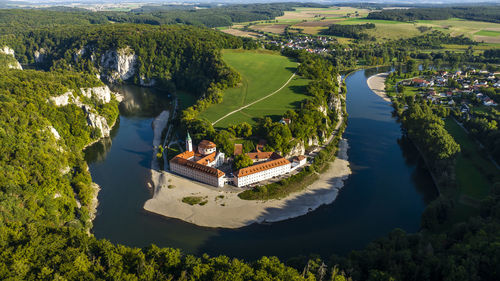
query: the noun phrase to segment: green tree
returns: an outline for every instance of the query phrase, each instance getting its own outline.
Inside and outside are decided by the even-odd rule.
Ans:
[[[253,165],[253,162],[251,158],[246,154],[242,154],[235,156],[233,164],[234,169],[238,170],[249,166]]]

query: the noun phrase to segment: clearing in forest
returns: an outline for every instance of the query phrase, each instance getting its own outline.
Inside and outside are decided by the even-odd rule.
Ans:
[[[297,63],[286,57],[274,52],[261,50],[257,51],[233,50],[223,50],[223,59],[241,75],[242,81],[237,87],[225,90],[223,94],[223,101],[222,103],[211,106],[200,114],[200,118],[206,118],[211,122],[215,122],[227,114],[247,105],[252,104],[252,105],[242,110],[228,116],[218,122],[215,127],[222,128],[243,122],[247,122],[251,124],[255,124],[257,118],[268,116],[275,120],[279,119],[283,113],[290,109],[296,108],[304,98],[308,98],[305,94],[305,87],[310,80],[297,76],[291,77],[296,71]]]

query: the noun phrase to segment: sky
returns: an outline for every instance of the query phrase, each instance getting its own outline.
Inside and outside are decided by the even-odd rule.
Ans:
[[[498,3],[498,0],[417,0],[419,1],[413,0],[311,0],[307,1],[301,0],[259,0],[255,1],[249,0],[176,0],[167,1],[169,0],[0,0],[0,2],[22,2],[35,4],[46,3],[60,4],[61,3],[69,4],[74,3],[79,3],[83,4],[88,3],[130,3],[199,3],[214,3],[250,3],[261,2],[265,3],[276,2],[305,2],[328,3],[348,3],[359,2],[382,3],[416,4],[429,3],[435,4],[440,3],[444,3],[448,4],[453,3],[474,3],[483,2]]]

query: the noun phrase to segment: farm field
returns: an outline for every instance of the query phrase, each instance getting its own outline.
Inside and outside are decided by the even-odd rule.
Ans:
[[[325,17],[326,18],[339,18],[347,15],[348,14],[354,15],[357,12],[359,16],[364,16],[368,15],[369,11],[368,9],[355,8],[351,7],[340,7],[318,8],[311,8],[302,7],[294,9],[296,11],[286,11],[283,16],[277,18],[278,21],[287,20],[295,20],[312,19]]]
[[[495,23],[475,21],[453,18],[446,20],[421,20],[414,22],[404,22],[385,20],[374,20],[366,18],[370,10],[365,9],[360,9],[349,7],[332,7],[328,8],[298,8],[294,11],[286,11],[284,15],[271,22],[260,21],[249,23],[251,29],[269,33],[282,34],[286,27],[301,29],[304,34],[318,35],[332,24],[355,24],[374,23],[377,28],[364,31],[381,42],[393,39],[407,38],[417,36],[423,33],[417,28],[423,26],[451,34],[452,36],[464,35],[478,42],[490,43],[497,47],[500,45],[500,24]],[[343,38],[338,38],[343,43],[347,43],[351,39]]]
[[[270,94],[279,89],[287,82],[296,70],[297,63],[277,53],[268,51],[223,50],[223,56],[224,60],[241,74],[242,78],[241,84],[237,87],[225,90],[223,97],[223,102],[219,104],[211,106],[200,114],[200,118],[205,118],[212,123],[230,112]],[[239,112],[232,114],[219,122],[214,126],[222,128],[232,124],[237,124],[244,121],[254,125],[255,118],[267,116],[278,118],[286,111],[295,107],[299,102],[307,97],[304,93],[304,89],[309,80],[296,76],[286,86],[275,94]]]
[[[257,33],[253,32],[244,31],[239,29],[233,28],[229,28],[225,27],[227,28],[222,28],[220,29],[222,32],[236,36],[254,38],[255,38],[259,35]]]
[[[464,35],[473,39],[479,42],[492,43],[500,43],[500,24],[487,22],[474,21],[459,19],[453,18],[455,19],[441,20],[423,20],[417,21],[418,25],[433,27],[433,28],[444,32],[449,33],[454,36],[460,35]],[[495,37],[494,34],[498,34]]]

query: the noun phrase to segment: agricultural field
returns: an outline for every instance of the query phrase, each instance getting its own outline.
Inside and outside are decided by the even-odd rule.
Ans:
[[[200,114],[200,118],[205,118],[212,122],[214,122],[228,113],[258,100],[276,91],[278,91],[271,96],[229,116],[218,122],[215,127],[222,128],[245,121],[251,124],[255,124],[256,118],[268,116],[275,120],[280,118],[282,114],[288,110],[296,107],[298,103],[307,97],[304,93],[308,80],[297,76],[289,80],[296,71],[297,63],[277,53],[269,51],[265,51],[223,50],[223,56],[224,60],[241,74],[242,78],[241,84],[237,87],[225,90],[223,97],[223,102],[219,104],[211,106]],[[277,90],[286,84],[281,90]]]
[[[442,20],[421,20],[416,22],[420,26],[428,26],[433,28],[444,32],[449,33],[454,36],[461,35],[462,34],[475,40],[475,41],[489,43],[500,43],[500,24],[487,22],[473,21],[460,19],[456,19]]]
[[[318,8],[309,8],[302,7],[294,9],[296,11],[286,11],[283,16],[277,18],[278,21],[291,20],[308,20],[326,18],[326,19],[346,17],[347,16],[355,16],[356,14],[361,17],[364,17],[368,15],[369,11],[368,9],[364,9],[349,7],[340,7]]]
[[[454,36],[464,35],[476,41],[491,44],[495,47],[500,47],[500,24],[496,23],[473,21],[454,18],[446,20],[421,20],[414,22],[404,22],[384,20],[379,20],[365,19],[370,11],[367,9],[360,9],[349,7],[331,7],[329,8],[298,8],[294,11],[286,11],[284,15],[278,18],[274,21],[259,21],[251,23],[246,23],[243,25],[249,25],[250,29],[267,33],[282,34],[286,27],[300,29],[304,34],[318,35],[332,24],[357,24],[374,23],[377,28],[364,31],[374,37],[380,42],[394,39],[407,38],[417,36],[423,33],[418,28],[422,26],[448,33]],[[347,43],[352,40],[347,38],[336,37],[340,43]],[[245,31],[241,36],[249,36]],[[239,26],[232,27],[238,31]]]
[[[234,28],[230,28],[224,27],[226,28],[219,28],[222,32],[236,36],[253,38],[257,38],[258,34],[254,32],[251,32],[238,29]]]

